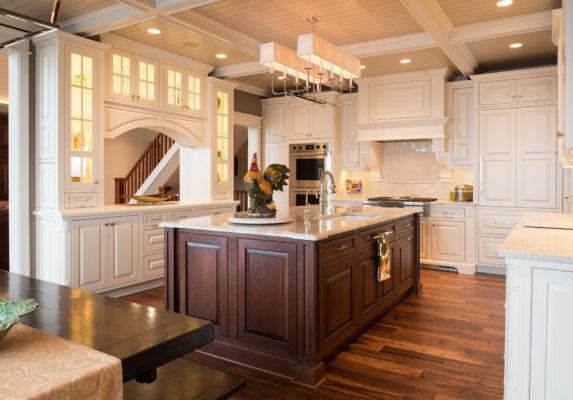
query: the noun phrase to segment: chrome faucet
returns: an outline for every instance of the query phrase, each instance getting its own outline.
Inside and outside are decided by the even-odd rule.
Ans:
[[[308,189],[306,193],[305,202],[305,217],[309,217],[310,215],[310,206],[309,199],[308,197],[310,192],[312,192],[318,200],[319,198],[318,194],[314,190],[310,189]]]
[[[319,216],[323,216],[325,213],[325,207],[326,209],[326,214],[332,214],[331,205],[331,195],[336,192],[335,188],[334,177],[330,171],[324,171],[321,177],[320,182],[320,188],[319,211]],[[326,188],[324,186],[324,181],[325,177],[329,177],[329,182]],[[323,190],[326,189],[326,196]],[[326,207],[325,204],[325,197],[326,197]]]

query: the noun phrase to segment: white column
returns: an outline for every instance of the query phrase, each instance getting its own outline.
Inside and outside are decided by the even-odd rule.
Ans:
[[[9,204],[9,235],[10,271],[24,275],[30,276],[30,181],[29,177],[30,173],[29,158],[30,147],[29,134],[29,50],[28,42],[25,42],[9,49]]]
[[[212,152],[210,147],[181,147],[179,155],[180,159],[180,203],[210,203],[212,199],[213,180],[211,171],[212,167],[212,162],[211,158]]]

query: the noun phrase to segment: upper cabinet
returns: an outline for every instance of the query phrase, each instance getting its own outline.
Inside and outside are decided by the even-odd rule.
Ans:
[[[162,86],[163,98],[162,103],[164,108],[186,113],[198,114],[202,114],[202,94],[203,80],[195,73],[166,64],[163,70]]]
[[[557,99],[557,76],[551,75],[508,80],[482,82],[478,82],[479,100],[479,106],[493,106],[538,101],[553,101]]]
[[[273,102],[263,101],[263,126],[264,138],[266,142],[283,141],[286,139],[286,124],[287,104],[286,99],[282,101],[271,101]]]
[[[471,168],[473,165],[474,153],[473,155],[474,144],[474,105],[473,82],[469,81],[463,81],[448,83],[448,102],[449,130],[448,139],[450,144],[451,154],[451,169],[458,169]]]
[[[306,100],[290,100],[287,105],[287,134],[288,140],[294,142],[298,141],[319,140],[332,140],[334,132],[334,123],[335,107],[311,102]]]
[[[159,95],[157,90],[159,78],[159,62],[116,49],[108,51],[107,58],[106,74],[107,78],[106,91],[107,98],[132,104],[139,104],[157,107],[159,103]]]

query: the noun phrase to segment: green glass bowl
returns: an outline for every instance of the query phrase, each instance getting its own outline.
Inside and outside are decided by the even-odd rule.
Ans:
[[[20,317],[33,311],[37,308],[38,302],[34,299],[22,299],[8,300],[0,297],[0,343],[12,327],[12,326],[18,322]]]

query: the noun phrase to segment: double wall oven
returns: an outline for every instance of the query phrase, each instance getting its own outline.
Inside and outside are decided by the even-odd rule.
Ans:
[[[290,205],[295,206],[306,205],[306,193],[310,190],[308,198],[311,204],[318,204],[319,199],[316,195],[320,196],[320,179],[324,171],[332,171],[331,146],[329,143],[313,143],[311,144],[293,144],[289,145],[289,151],[290,179],[289,185],[290,189]]]

